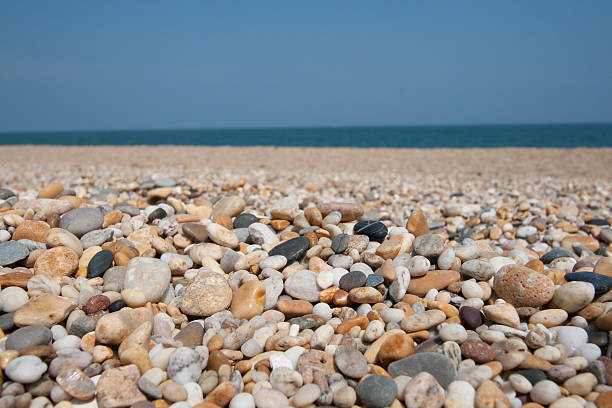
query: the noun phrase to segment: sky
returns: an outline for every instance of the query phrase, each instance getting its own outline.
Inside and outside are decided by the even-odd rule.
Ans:
[[[325,126],[612,122],[612,0],[471,1],[311,1],[117,1],[52,1],[5,1],[0,4],[0,131]]]

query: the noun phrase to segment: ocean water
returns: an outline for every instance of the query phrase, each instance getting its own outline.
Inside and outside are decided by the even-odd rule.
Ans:
[[[449,126],[347,127],[208,129],[178,130],[124,130],[88,131],[20,132],[0,132],[0,144],[92,145],[184,145],[281,146],[345,147],[382,147],[427,148],[445,147],[456,148],[485,147],[597,147],[612,146],[612,124],[555,124],[553,125],[501,125]]]

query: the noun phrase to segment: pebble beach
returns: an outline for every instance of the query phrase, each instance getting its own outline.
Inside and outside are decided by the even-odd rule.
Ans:
[[[0,408],[50,407],[265,408],[295,407],[434,408],[503,407],[612,408],[612,149],[393,149],[133,146],[129,147],[1,146],[0,159]]]

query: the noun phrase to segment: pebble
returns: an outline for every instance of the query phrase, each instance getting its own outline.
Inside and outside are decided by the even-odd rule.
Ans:
[[[287,259],[287,263],[289,264],[293,262],[302,258],[310,246],[310,240],[306,237],[297,237],[288,240],[277,245],[269,251],[269,256],[282,255]]]
[[[569,282],[575,281],[582,282],[588,282],[594,287],[596,296],[597,295],[608,292],[612,287],[612,278],[601,274],[590,272],[573,272],[565,275],[565,279]]]
[[[38,381],[43,374],[47,371],[47,366],[39,357],[31,355],[24,355],[26,356],[21,356],[14,359],[8,364],[4,370],[7,377],[13,381],[24,384],[30,384]]]
[[[355,391],[361,403],[368,408],[383,408],[392,404],[397,395],[397,387],[395,383],[391,378],[384,376],[374,374],[368,376],[355,387]]]
[[[427,234],[416,237],[413,243],[413,247],[416,254],[429,258],[434,258],[438,256],[442,253],[444,244],[441,236],[434,234]]]
[[[559,399],[561,396],[561,391],[558,385],[553,382],[549,380],[540,381],[534,385],[530,393],[530,397],[533,401],[543,405],[548,405]]]
[[[5,242],[0,242],[0,266],[5,266],[13,264],[21,260],[26,258],[29,254],[29,250],[25,246],[20,243],[13,241],[9,241]]]
[[[60,364],[56,378],[57,383],[61,386],[64,391],[74,398],[81,400],[87,400],[92,398],[96,391],[96,386],[87,375],[72,362],[69,360],[65,360]]]
[[[41,326],[27,326],[18,329],[7,336],[5,345],[6,349],[19,351],[31,347],[50,344],[53,338],[52,332],[49,328]]]
[[[406,375],[412,377],[416,376],[419,372],[427,372],[432,375],[443,388],[446,388],[451,382],[455,380],[457,372],[454,364],[450,358],[442,354],[431,352],[420,352],[394,362],[390,363],[387,370],[392,377],[402,375]]]
[[[290,276],[284,283],[284,288],[287,293],[294,298],[304,300],[311,302],[317,302],[319,299],[319,290],[317,286],[317,276],[314,272],[307,270],[301,270]]]
[[[70,210],[60,217],[59,227],[68,231],[79,237],[83,236],[88,232],[99,229],[102,227],[104,219],[103,218],[103,213],[97,208],[86,207],[82,208],[78,208]]]
[[[224,277],[218,273],[212,272],[200,272],[188,285],[184,293],[180,306],[181,311],[188,315],[201,316],[209,316],[220,311],[225,309],[230,306],[232,298],[232,291]]]
[[[354,234],[362,235],[366,235],[372,241],[382,241],[386,237],[388,233],[388,229],[382,222],[378,221],[361,221],[356,223],[353,229]]]
[[[406,385],[404,393],[404,400],[407,407],[439,407],[443,405],[445,394],[444,390],[433,375],[427,372],[420,372],[413,377]]]
[[[549,302],[552,298],[554,294],[554,284],[550,278],[531,269],[518,265],[505,265],[496,272],[494,280],[493,288],[496,294],[516,307],[530,306],[531,307],[539,307]]]
[[[8,313],[14,312],[22,306],[28,302],[28,293],[21,288],[17,287],[8,287],[0,291],[0,306],[3,312]]]
[[[103,276],[108,269],[112,266],[113,260],[113,253],[109,250],[101,250],[94,255],[89,262],[87,266],[87,278],[94,278]]]

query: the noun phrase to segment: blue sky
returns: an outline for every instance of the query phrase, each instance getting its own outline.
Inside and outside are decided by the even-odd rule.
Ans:
[[[178,1],[76,1],[5,1],[0,6],[0,131],[28,130],[194,128],[493,123],[612,122],[612,1],[380,1]]]

